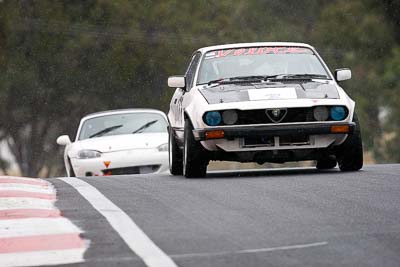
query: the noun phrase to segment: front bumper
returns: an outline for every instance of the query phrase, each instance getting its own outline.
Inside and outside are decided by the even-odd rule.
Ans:
[[[134,150],[127,150],[103,153],[101,157],[97,158],[85,159],[71,158],[72,167],[76,176],[95,176],[112,175],[114,170],[136,167],[141,168],[149,168],[146,166],[153,166],[155,165],[160,166],[155,173],[167,173],[169,168],[168,157],[168,152],[160,152],[156,149],[136,149]],[[117,172],[114,174],[131,174],[129,173],[123,173]]]
[[[353,133],[355,126],[354,122],[342,122],[338,123],[323,123],[303,124],[269,125],[261,125],[231,126],[219,127],[203,129],[197,129],[193,130],[193,133],[195,140],[200,141],[210,140],[207,137],[207,133],[211,132],[222,131],[224,136],[219,138],[230,140],[237,138],[252,137],[262,136],[266,137],[271,136],[284,136],[300,134],[315,135],[338,134],[338,132],[332,132],[332,127],[348,127],[348,131],[344,134],[349,134]]]

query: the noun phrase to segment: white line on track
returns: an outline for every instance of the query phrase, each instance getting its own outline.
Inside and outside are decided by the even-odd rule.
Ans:
[[[85,253],[86,248],[78,248],[80,249],[56,250],[44,251],[40,251],[20,253],[12,253],[0,254],[0,262],[2,267],[6,267],[11,266],[15,267],[18,266],[34,266],[45,265],[70,264],[75,263],[82,262],[84,251]]]
[[[172,258],[180,258],[199,257],[220,256],[228,255],[233,254],[243,254],[252,253],[269,252],[278,251],[289,250],[307,248],[321,246],[327,245],[329,243],[325,242],[315,242],[317,243],[297,244],[298,245],[285,246],[266,248],[253,249],[234,251],[223,251],[219,252],[201,253],[197,253],[181,254],[171,255]]]
[[[69,184],[77,190],[97,211],[105,217],[110,224],[121,237],[132,251],[142,259],[147,266],[152,267],[177,267],[173,260],[158,247],[136,224],[128,215],[107,198],[97,189],[84,181],[77,178],[58,178],[61,180]]]
[[[77,233],[82,231],[70,221],[65,218],[32,218],[28,220],[17,219],[7,220],[0,220],[0,238],[27,236],[46,235],[54,234],[71,233]]]

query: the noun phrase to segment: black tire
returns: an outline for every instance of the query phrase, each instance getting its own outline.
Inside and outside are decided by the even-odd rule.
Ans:
[[[320,170],[322,170],[331,169],[336,167],[337,163],[335,156],[329,156],[318,160],[317,163],[316,168]]]
[[[337,155],[338,164],[341,171],[357,171],[361,169],[363,165],[363,149],[362,142],[360,125],[356,113],[353,117],[353,122],[355,122],[355,128],[353,134],[349,135],[342,145],[340,145]]]
[[[183,173],[183,165],[182,152],[177,143],[176,142],[173,131],[171,127],[169,127],[169,149],[168,147],[169,155],[169,168],[172,175],[182,175]]]
[[[185,119],[184,138],[183,166],[183,173],[186,178],[197,178],[206,176],[207,166],[209,161],[205,150],[199,142],[195,140],[192,131],[193,127],[189,119]]]

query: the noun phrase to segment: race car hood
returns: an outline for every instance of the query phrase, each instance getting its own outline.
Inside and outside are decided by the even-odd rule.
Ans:
[[[209,104],[215,104],[237,102],[263,100],[296,99],[338,99],[339,97],[338,91],[335,84],[328,82],[317,82],[312,80],[305,82],[297,82],[283,83],[279,82],[275,83],[258,83],[236,84],[223,84],[215,86],[205,86],[199,89],[200,93],[202,94]]]
[[[125,150],[140,149],[155,148],[163,144],[168,143],[168,133],[135,133],[137,134],[118,135],[99,137],[82,140],[73,143],[75,152],[82,149],[95,150],[99,151],[103,153],[117,151]]]

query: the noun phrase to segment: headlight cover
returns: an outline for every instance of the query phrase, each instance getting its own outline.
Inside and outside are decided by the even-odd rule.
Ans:
[[[222,120],[222,117],[220,112],[216,111],[208,111],[210,112],[206,112],[203,118],[204,118],[205,123],[210,126],[216,126],[220,124]]]
[[[336,121],[338,121],[343,120],[346,116],[346,109],[342,106],[333,106],[332,108],[331,106],[330,112],[331,118]]]
[[[94,150],[80,150],[77,155],[78,158],[81,159],[85,159],[96,158],[101,157],[101,152]]]
[[[164,143],[166,144],[163,144],[157,147],[157,148],[159,152],[167,152],[168,150],[168,143]]]

